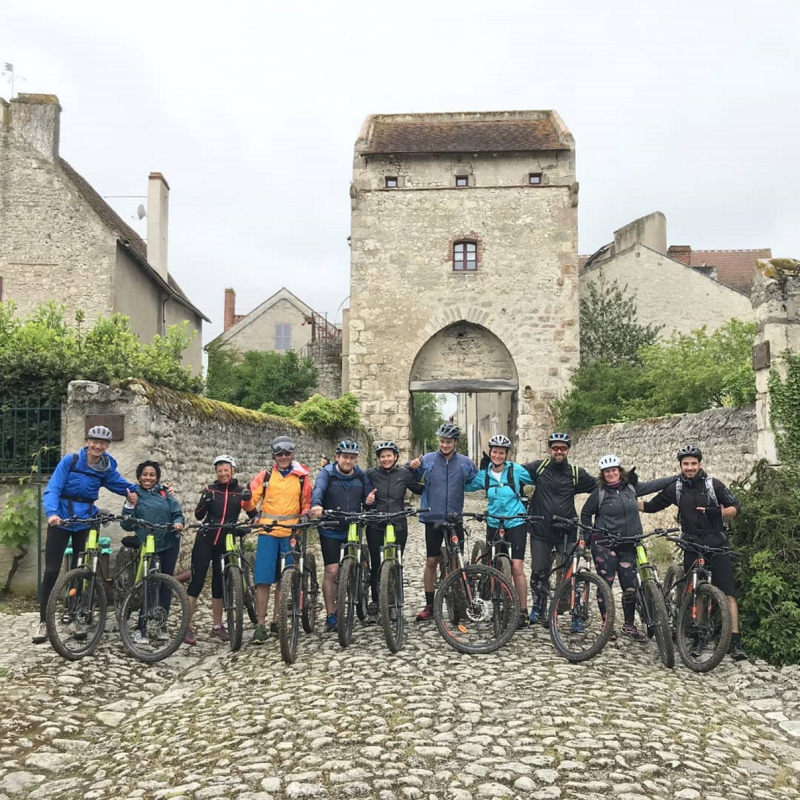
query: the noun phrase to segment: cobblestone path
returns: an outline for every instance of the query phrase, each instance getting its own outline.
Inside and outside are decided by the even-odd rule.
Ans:
[[[556,655],[543,628],[521,630],[501,653],[476,657],[460,656],[442,641],[433,624],[409,625],[406,648],[394,657],[387,651],[378,627],[357,625],[353,645],[343,652],[334,635],[319,632],[301,638],[297,665],[284,666],[274,637],[262,648],[246,646],[237,654],[208,638],[209,617],[199,620],[200,643],[151,668],[127,658],[115,634],[108,634],[96,655],[72,665],[60,659],[48,645],[32,646],[29,637],[33,615],[0,616],[0,798],[237,798],[243,800],[352,797],[467,800],[471,798],[617,798],[621,800],[729,800],[800,798],[800,670],[726,661],[709,676],[696,676],[681,666],[669,671],[659,666],[654,646],[618,641],[586,665],[570,665]],[[407,563],[409,618],[421,601],[422,532],[414,528]]]

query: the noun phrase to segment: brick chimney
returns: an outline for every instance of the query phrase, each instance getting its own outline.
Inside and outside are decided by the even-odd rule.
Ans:
[[[236,320],[235,313],[235,308],[236,294],[234,288],[226,288],[225,290],[223,331],[226,331],[235,324]]]
[[[149,174],[148,189],[147,222],[147,257],[150,264],[164,280],[168,282],[168,228],[169,194],[170,187],[163,175],[157,172],[153,172]]]
[[[56,162],[59,156],[60,122],[61,107],[56,95],[40,94],[20,94],[10,101],[10,132],[12,139],[23,142],[32,147],[50,162]]]
[[[690,266],[691,260],[691,253],[692,251],[691,246],[685,245],[670,245],[666,254],[673,259]]]

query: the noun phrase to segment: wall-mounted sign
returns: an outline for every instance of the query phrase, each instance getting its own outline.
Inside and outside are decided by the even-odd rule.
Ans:
[[[770,343],[768,340],[754,346],[752,350],[752,361],[754,370],[769,368],[771,363],[770,348]]]

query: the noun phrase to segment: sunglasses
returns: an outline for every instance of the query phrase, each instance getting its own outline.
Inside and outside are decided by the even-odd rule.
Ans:
[[[550,449],[554,452],[567,452],[569,448],[565,446],[550,446],[552,447]]]

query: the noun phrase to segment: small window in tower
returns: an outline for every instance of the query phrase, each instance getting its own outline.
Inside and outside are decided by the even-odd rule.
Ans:
[[[398,176],[385,176],[385,188],[398,188]]]
[[[541,185],[542,181],[542,173],[529,173],[528,179],[529,185]]]
[[[477,268],[477,242],[473,241],[462,241],[454,244],[453,255],[453,271],[475,272]]]
[[[455,175],[455,183],[456,187],[469,187],[469,177],[466,175]]]

